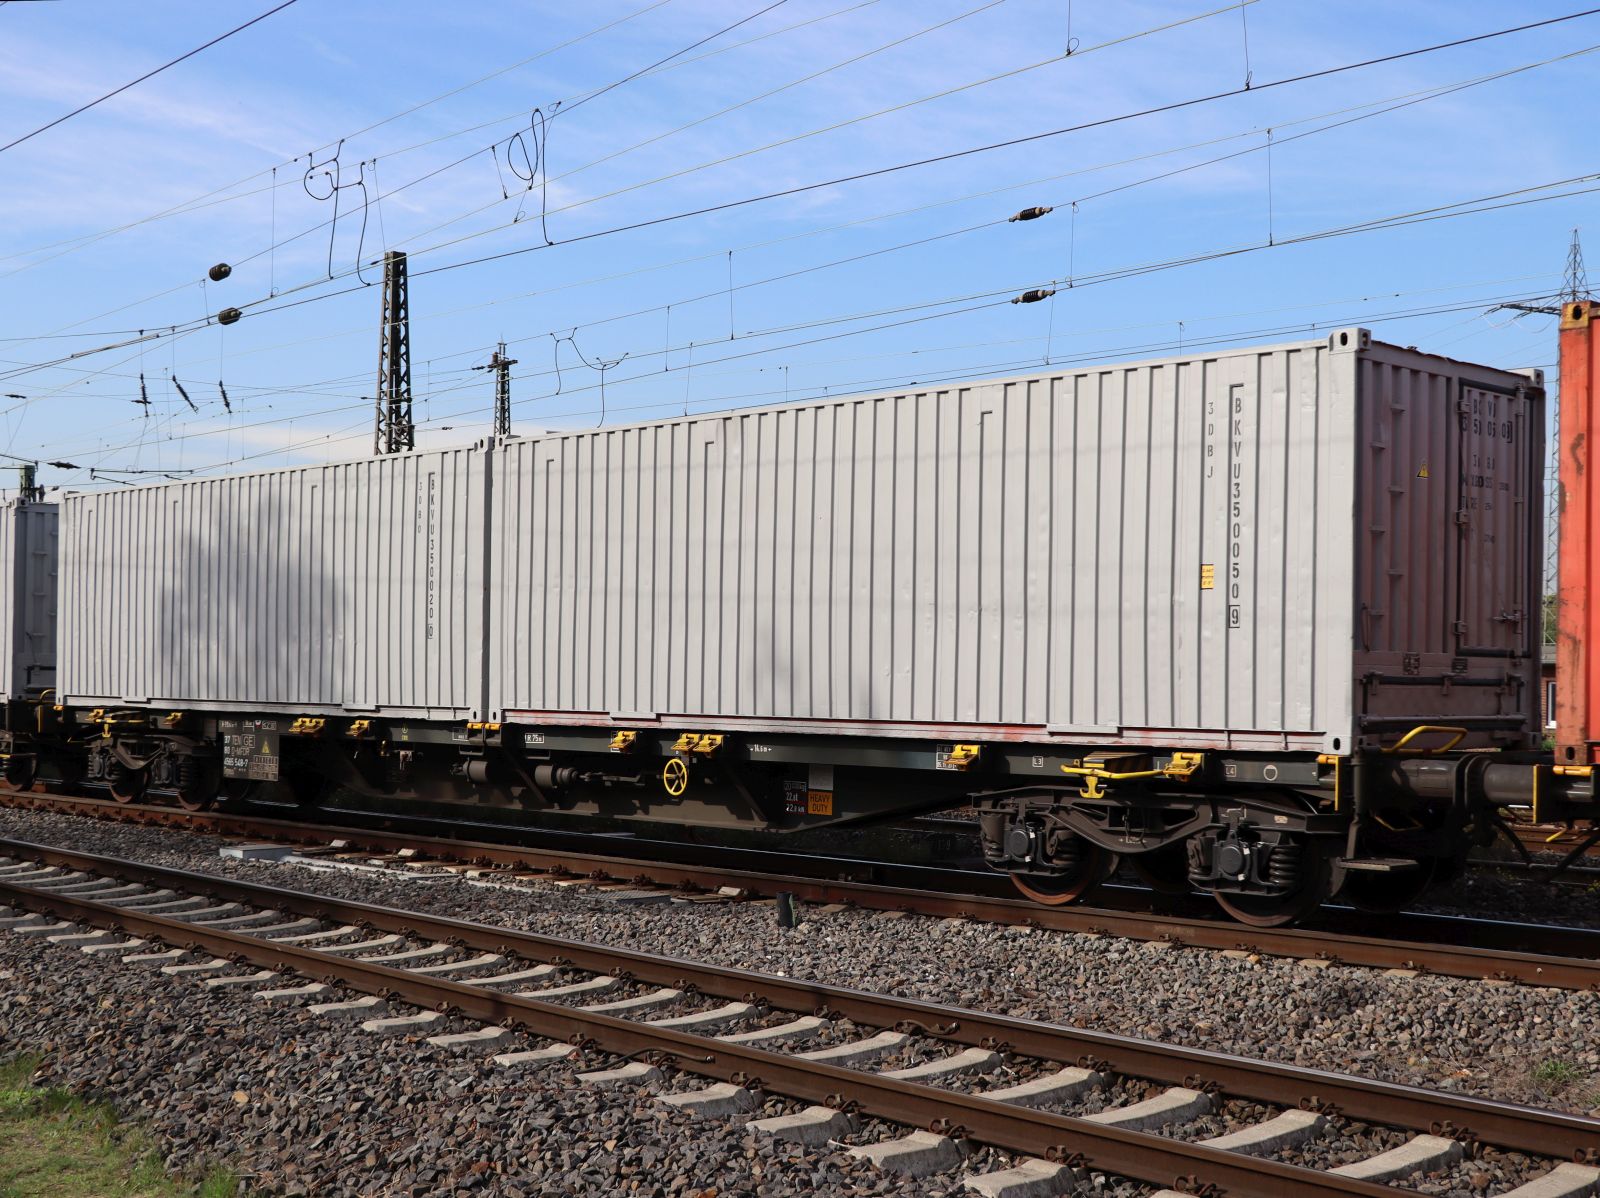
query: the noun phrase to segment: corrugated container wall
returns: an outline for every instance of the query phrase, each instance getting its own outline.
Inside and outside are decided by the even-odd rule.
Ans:
[[[57,553],[58,505],[12,500],[0,505],[0,642],[9,647],[10,662],[0,694],[0,701],[27,698],[56,685],[57,626]]]
[[[482,658],[484,451],[471,448],[70,496],[63,501],[61,693],[75,705],[131,703],[219,710],[306,712],[378,712],[442,719],[475,718],[480,707]]]
[[[489,564],[488,718],[581,722],[650,719],[704,726],[1332,751],[1382,743],[1423,722],[1468,725],[1471,743],[1524,743],[1535,724],[1542,391],[1525,377],[1373,344],[1364,330],[1343,330],[1324,340],[513,440],[495,449]]]

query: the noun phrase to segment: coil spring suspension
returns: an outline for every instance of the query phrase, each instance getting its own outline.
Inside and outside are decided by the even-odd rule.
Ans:
[[[1302,879],[1302,845],[1284,840],[1271,849],[1267,865],[1267,876],[1271,885],[1287,893],[1298,889]]]
[[[181,792],[187,793],[196,786],[199,780],[199,771],[197,763],[194,757],[188,754],[180,754],[176,759],[173,770],[174,787]]]

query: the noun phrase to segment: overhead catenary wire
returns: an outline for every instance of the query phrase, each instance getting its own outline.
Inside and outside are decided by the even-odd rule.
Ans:
[[[1259,135],[1260,128],[1251,129],[1123,158],[1109,160],[1054,175],[1033,178],[895,209],[730,247],[739,254],[821,234],[836,232],[869,223],[926,212],[934,209],[1090,173]],[[720,249],[522,293],[519,298],[548,294],[576,286],[613,282],[643,273],[685,265],[723,255],[726,251]],[[1279,129],[1413,97],[1430,98],[1441,92],[1435,87],[1293,119],[1277,121]],[[144,329],[124,328],[7,336],[0,336],[0,343],[132,335]],[[1478,77],[1450,87],[1471,85],[1586,53],[1588,49],[1527,64],[1509,71]],[[276,285],[270,286],[268,299],[276,296]],[[366,334],[367,325],[350,331]],[[464,307],[448,310],[456,312],[470,310]]]
[[[921,213],[935,208],[1101,170],[1258,135],[1265,130],[1256,129],[1117,160],[1089,165],[1057,176],[1029,180],[901,209],[818,227],[732,248],[740,253],[877,221]],[[1599,44],[1475,78],[1277,123],[1279,130],[1354,112],[1356,116],[1275,141],[1278,145],[1457,92],[1466,88],[1502,79],[1600,50]],[[435,315],[459,313],[514,300],[550,294],[576,287],[604,284],[644,273],[689,264],[722,255],[720,250],[541,288],[537,290],[442,310]],[[900,250],[1007,223],[1001,217],[739,284],[739,289],[752,288]],[[1077,204],[1112,195],[1262,150],[1263,145],[1252,145],[1233,153],[1208,158],[1083,195],[1073,201],[1069,232],[1068,287],[1073,277],[1072,252],[1076,239]],[[356,328],[244,351],[248,354],[268,352],[313,341],[369,333],[367,324]],[[661,310],[661,305],[591,319],[580,326],[585,328]],[[720,295],[721,291],[668,301],[670,342],[670,306]],[[473,349],[432,356],[433,363],[478,351]],[[534,334],[519,340],[531,340],[545,334]]]
[[[1065,128],[965,149],[919,160],[765,194],[604,230],[590,232],[566,239],[566,243],[649,227],[671,220],[676,220],[723,211],[730,208],[874,177],[893,172],[950,160],[968,155],[1030,142],[1090,128],[1095,128],[1161,112],[1167,112],[1241,93],[1244,89],[1233,90],[1190,99]],[[1594,15],[1599,9],[1588,9],[1538,21],[1382,56],[1358,62],[1288,77],[1260,85],[1255,89],[1260,90],[1332,75],[1382,63],[1397,61],[1440,50],[1479,42]],[[446,269],[454,269],[522,254],[541,247],[525,247],[433,268],[418,273],[434,273]],[[305,283],[286,290],[291,292],[318,285],[314,283]],[[567,208],[581,206],[606,197],[592,197]],[[413,251],[413,256],[444,247],[434,246]],[[490,229],[468,236],[481,236],[498,230]],[[347,293],[350,289],[329,293],[329,297]],[[267,302],[259,299],[244,306],[249,307]],[[1232,11],[1234,4],[1215,12]],[[458,244],[462,238],[444,244]],[[334,277],[343,277],[351,272],[347,271]],[[397,191],[412,184],[403,184]]]
[[[904,208],[830,224],[734,247],[739,252],[768,247],[806,237],[839,231],[867,223],[921,213],[940,207],[1015,190],[1099,170],[1125,165],[1230,141],[1254,137],[1263,130],[1255,129],[1087,166],[1058,175],[1026,180]],[[1406,102],[1434,99],[1477,84],[1499,80],[1537,68],[1591,53],[1599,47],[1590,46],[1564,54],[1527,63],[1514,68],[1453,83],[1289,120],[1279,119],[1277,129],[1282,129],[1352,112],[1362,113],[1353,119],[1366,119],[1361,110],[1390,105],[1384,112],[1407,106]],[[719,256],[724,252],[714,250],[705,253],[551,286],[507,298],[529,298],[575,287],[612,282],[646,272],[675,267]],[[1239,155],[1225,155],[1178,167],[1158,175],[1149,176],[1083,196],[1081,200],[1096,199],[1226,160]],[[106,330],[66,334],[44,334],[0,339],[13,342],[108,335]],[[465,311],[506,301],[499,299],[448,310],[444,313]],[[317,340],[356,333],[366,335],[367,325],[344,333],[328,334],[309,340]],[[130,335],[144,330],[110,330],[113,335]],[[246,354],[263,352],[284,346],[270,346],[245,351]],[[1340,127],[1341,122],[1311,132],[1321,132]],[[1239,154],[1254,152],[1261,147],[1248,147]],[[967,228],[987,228],[988,221]],[[301,345],[308,339],[301,339],[288,344]],[[1279,137],[1278,144],[1293,139]],[[755,280],[750,286],[760,285],[764,280]],[[921,242],[901,243],[913,246]],[[1073,275],[1069,267],[1068,280]],[[456,355],[444,354],[445,359]],[[837,260],[847,262],[854,258]]]
[[[589,197],[576,207],[599,202],[777,149],[786,148],[802,141],[1010,79],[1062,63],[1062,56],[1051,56],[909,100],[820,126],[770,142]],[[1260,0],[1235,0],[1226,6],[1170,21],[1117,37],[1077,51],[1078,56],[1103,50],[1224,14]],[[418,236],[426,236],[495,207],[492,202],[425,230]],[[500,231],[511,226],[503,224],[457,237],[428,248],[439,249]],[[554,176],[551,182],[559,182],[595,164],[591,163]]]
[[[558,111],[563,115],[569,114],[578,107],[626,82],[636,78],[640,78],[671,66],[674,60],[686,51],[681,50],[639,70],[622,80],[616,81],[573,98],[556,101],[551,108],[552,118]],[[472,151],[396,186],[386,193],[381,194],[376,198],[380,201],[386,196],[391,196],[439,176],[458,167],[471,162],[484,153],[496,154],[496,149],[504,140],[509,144],[510,139],[500,139],[487,146],[476,148]],[[847,65],[906,42],[912,39],[948,26],[957,21],[994,7],[1005,0],[989,0],[977,8],[949,19],[938,22],[920,29],[908,36],[886,44],[864,54],[858,55],[850,59],[807,77],[807,79],[819,77],[840,66]],[[274,254],[277,249],[287,245],[325,229],[329,229],[331,237],[332,227],[337,219],[337,215],[279,240],[276,235],[274,222],[274,232],[267,248],[247,255],[237,257],[234,262],[236,266],[246,264],[266,254]],[[547,173],[541,174],[540,185],[542,189],[550,182],[566,178],[590,167],[653,143],[701,123],[708,117],[687,124],[608,155],[601,159],[589,162],[552,179]],[[181,288],[182,284],[155,293],[87,319],[96,319],[121,312],[164,297]],[[509,196],[503,192],[501,200],[474,209],[425,231],[422,235],[440,230],[483,211],[497,203],[504,202]],[[712,116],[723,115],[769,95],[774,95],[796,84],[789,84],[731,107]],[[352,269],[335,273],[331,271],[323,281],[346,277],[352,273],[360,275],[359,266]],[[743,23],[738,21],[735,25],[726,27],[718,33],[702,39],[696,46],[703,45]],[[1154,30],[1144,31],[1145,33],[1154,32],[1199,18],[1188,18],[1181,21],[1169,23]],[[286,289],[290,291],[301,290],[316,283],[305,283]],[[753,15],[758,16],[778,5],[774,4]],[[520,218],[513,218],[508,227],[514,226],[520,223]],[[1256,3],[1260,0],[1236,0],[1236,3]],[[858,4],[842,11],[851,11],[864,6]],[[811,22],[803,22],[789,28],[796,28]],[[548,214],[542,211],[541,216],[542,223]],[[857,119],[868,119],[872,116],[883,115],[880,113]],[[272,294],[277,295],[277,290],[274,286]],[[1131,39],[1126,37],[1117,40],[1124,41]],[[496,155],[495,162],[498,170],[498,160]],[[1144,36],[1143,33],[1130,36]],[[777,0],[779,4],[787,0]],[[536,115],[540,109],[534,109]],[[75,326],[68,325],[68,329]],[[595,202],[591,200],[584,203]]]
[[[298,163],[295,157],[136,220],[24,250],[0,255],[0,263],[64,247],[63,253],[32,262],[6,274],[1,279],[140,226],[176,216],[182,216],[205,208],[249,198],[291,183],[277,183],[275,176],[278,169]],[[651,4],[436,97],[343,136],[349,140],[560,50],[582,42],[663,6],[673,0],[658,0]],[[657,74],[686,66],[879,4],[883,0],[861,0],[749,38],[669,63],[649,74]],[[526,109],[378,153],[375,157],[392,158],[526,116]],[[275,180],[266,186],[234,194],[227,193],[270,174]],[[321,151],[338,138],[318,147]]]
[[[1472,288],[1547,280],[1552,276],[1546,272],[1483,280],[1477,279],[1364,295],[1218,313],[1203,317],[1192,314],[1188,317],[1190,323],[1247,318],[1355,304],[1368,304],[1380,299],[1389,300],[1408,296],[1429,295]],[[364,378],[364,376],[345,376],[308,383],[241,385],[241,389],[250,392],[252,396],[271,397],[287,395],[305,395],[323,398],[358,398],[354,395],[340,396],[319,389]],[[1157,322],[1143,322],[1130,325],[1101,326],[1077,330],[1075,335],[1104,334],[1155,327]],[[973,348],[977,345],[1015,344],[1027,339],[1013,339],[967,343],[949,348]],[[926,350],[891,351],[888,355],[926,353]],[[829,363],[864,360],[858,356],[846,359],[829,359]],[[1391,315],[1387,312],[1362,315],[1374,319]],[[120,398],[107,394],[100,394],[90,398]],[[466,370],[446,373],[466,377]],[[1480,300],[1466,305],[1477,311]],[[9,394],[7,398],[24,399],[21,394]],[[1493,297],[1480,301],[1485,304],[1496,302]],[[482,356],[480,350],[468,351]],[[806,365],[828,364],[811,362]]]
[[[1223,345],[1268,336],[1281,336],[1308,332],[1361,320],[1406,319],[1468,311],[1475,313],[1483,311],[1485,306],[1515,300],[1521,296],[1495,295],[1452,304],[1407,309],[1348,313],[1313,321],[1253,328],[1228,334],[1218,334],[1202,338],[1198,345]],[[903,375],[851,380],[847,382],[836,381],[823,387],[813,398],[846,388],[858,389],[902,381],[927,383],[988,374],[1011,367],[1023,368],[1033,359],[1020,359],[1012,361],[972,366],[931,376],[919,371],[916,379]],[[1168,340],[1104,345],[1058,359],[1058,364],[1101,360],[1116,355],[1171,352],[1174,343]],[[208,471],[293,451],[293,445],[266,450],[241,458],[231,458],[204,468]],[[1199,320],[1235,319],[1303,308],[1308,305],[1295,305],[1290,308],[1271,309],[1260,311],[1217,315]],[[301,415],[277,418],[242,427],[252,428],[292,422],[305,418]],[[1147,322],[1141,325],[1084,331],[1088,333],[1104,333],[1158,327],[1155,323]],[[420,422],[425,424],[471,416],[477,409],[464,409],[438,417],[435,421]],[[211,429],[180,435],[178,439],[219,435],[228,430]],[[325,411],[322,415],[335,415],[343,411],[364,410],[365,402]],[[732,400],[753,400],[764,398],[760,392],[721,397]],[[664,406],[656,401],[623,409],[639,411]],[[865,360],[875,360],[879,358],[906,356],[907,351],[898,351],[885,355],[874,355]],[[1361,297],[1355,300],[1334,300],[1334,304],[1371,302],[1371,297]],[[320,435],[301,444],[307,445],[324,443],[328,437]],[[105,456],[113,456],[127,447],[107,449],[101,446]],[[67,463],[49,463],[65,469],[83,469]],[[688,415],[688,393],[686,389],[683,414]],[[591,386],[575,388],[574,393],[595,389]],[[1410,294],[1428,293],[1439,289],[1427,288]],[[685,378],[692,378],[692,359]],[[931,352],[927,350],[908,351],[913,355]],[[577,412],[575,416],[586,416],[593,412]],[[846,362],[864,360],[856,358],[838,360]],[[985,344],[1012,344],[1018,342],[1012,341]],[[365,420],[353,427],[365,427]],[[1504,281],[1529,281],[1524,278]],[[1394,293],[1393,298],[1406,293]],[[1545,276],[1531,276],[1527,278],[1541,278]]]
[[[21,251],[0,255],[1,262],[66,246],[78,248],[145,224],[194,211],[201,207],[248,198],[262,190],[276,190],[276,171],[300,161],[297,156],[251,174],[145,217],[109,228]],[[666,5],[673,0],[654,0],[650,4],[525,58],[434,97],[387,116],[334,140],[350,140],[457,95],[556,52],[582,42]],[[224,194],[267,175],[273,175],[273,182],[266,188],[231,196]],[[328,142],[316,148],[325,149],[334,142]],[[864,0],[868,5],[879,0]]]
[[[1033,134],[988,143],[740,198],[570,236],[557,244],[568,245],[724,211],[971,156],[1184,109],[1243,94],[1242,87],[1176,101]],[[1252,90],[1258,92],[1376,66],[1599,14],[1599,7],[1485,33],[1451,40],[1255,84]],[[414,278],[516,257],[552,247],[537,244],[411,271]],[[442,247],[425,247],[410,252],[414,258]],[[278,310],[308,302],[295,299],[270,310]],[[263,300],[240,306],[246,309]]]
[[[625,83],[668,65],[685,54],[709,43],[763,15],[785,4],[789,0],[772,0],[768,4],[752,13],[717,30],[643,68],[581,95],[566,106],[569,111],[615,89]],[[236,260],[234,266],[252,261],[275,250],[334,224],[338,220],[336,216],[280,241],[275,241],[265,249]],[[471,160],[484,151],[479,149],[459,159],[428,172],[394,188],[387,194],[392,195]],[[184,288],[188,284],[180,283],[144,298],[100,314],[102,316],[113,314],[171,294]],[[344,273],[360,273],[360,263],[356,267]],[[302,290],[306,284],[302,284],[289,290]],[[57,332],[69,330],[76,325],[69,325]],[[286,4],[296,0],[285,0]],[[321,149],[329,148],[326,143]]]
[[[238,26],[114,89],[54,119],[39,127],[0,146],[0,153],[10,150],[111,99],[253,26],[297,2],[297,0],[282,0],[279,4]]]
[[[561,245],[626,232],[832,187],[1067,135],[1194,107],[1243,94],[1247,89],[1240,87],[1159,105],[1037,133],[987,143],[882,167],[613,227],[566,239]],[[1403,60],[1568,21],[1600,14],[1599,7],[1544,20],[1273,80],[1253,87],[1258,92]],[[544,247],[525,247],[426,269],[421,274],[437,273],[525,254]],[[441,247],[426,247],[412,252],[422,254]]]
[[[985,377],[1037,364],[1032,357],[958,368],[911,377],[899,375],[815,385],[804,394],[785,396],[789,400],[801,402],[865,393],[893,385],[926,386]],[[1377,313],[1252,330],[1189,341],[1189,349],[1213,348],[1273,336],[1308,334],[1357,319],[1403,320],[1482,309],[1482,305],[1500,302],[1501,296],[1472,302],[1472,304],[1394,313]],[[194,469],[196,475],[324,445],[364,439],[368,433],[364,422],[312,436],[298,443],[272,448]],[[1171,352],[1176,344],[1170,340],[1083,351],[1055,359],[1054,365],[1062,366],[1106,360],[1109,355]],[[744,403],[777,397],[778,390],[718,396],[708,401],[715,404]],[[479,405],[450,412],[418,424],[438,427],[446,421],[460,420],[481,414],[484,408]],[[643,412],[675,407],[670,401],[654,400],[618,410]],[[702,406],[695,415],[715,415],[730,408]],[[564,419],[593,416],[597,408],[564,414]],[[574,389],[574,393],[597,390],[598,384]],[[686,406],[681,414],[690,415]]]
[[[569,237],[559,244],[568,245],[706,215],[953,160],[1184,109],[1242,94],[1242,87],[1179,100],[1046,131],[977,145],[903,162],[613,226]],[[1289,76],[1254,85],[1254,93],[1469,45],[1596,15],[1600,8],[1591,8],[1572,13]],[[551,248],[546,245],[527,246],[413,271],[412,278],[474,266]],[[347,293],[350,289],[284,302],[264,311],[276,311]],[[124,343],[80,352],[37,367],[41,368],[128,344]],[[257,308],[269,302],[265,298],[239,305],[240,309]],[[426,247],[412,252],[413,257],[439,247]],[[0,373],[0,378],[13,377],[16,372]],[[291,290],[303,290],[313,284],[303,284]]]
[[[1600,183],[1600,172],[1543,185],[1379,217],[1268,242],[1249,244],[1106,270],[1078,278],[1078,287],[1096,285],[1267,250],[1482,213],[1517,205],[1600,193],[1600,186],[1591,186],[1547,196],[1532,196],[1533,192],[1574,183]],[[740,334],[739,340],[804,331],[881,316],[898,316],[958,304],[975,306],[927,314],[916,319],[939,319],[972,311],[979,307],[1008,305],[1025,285],[1015,285],[866,313],[822,318]],[[726,355],[701,363],[702,367],[834,339],[901,326],[898,321],[861,330],[853,330],[807,341]],[[631,356],[652,357],[663,351],[645,350]],[[1051,279],[1047,285],[1054,285],[1061,280]]]
[[[730,338],[734,328],[732,301],[734,292],[760,287],[839,266],[854,264],[890,253],[1004,225],[1017,220],[1018,216],[993,218],[901,242],[735,284],[732,275],[732,250],[728,251],[729,276],[727,288],[708,291],[583,322],[579,327],[588,329],[602,324],[648,315],[676,305],[681,306],[716,298],[726,292],[728,297]],[[1502,79],[1550,62],[1564,60],[1600,51],[1599,44],[1536,63],[1442,87],[1342,120],[1277,139],[1278,145],[1323,133],[1488,82]],[[1081,203],[1122,193],[1130,189],[1254,153],[1271,151],[1271,128],[1267,130],[1269,142],[1210,158],[1069,199],[1055,199],[1050,203],[1055,207],[1070,207],[1074,219]],[[1275,236],[1269,219],[1267,242],[1272,245]],[[522,340],[532,340],[546,335],[540,332]],[[1074,276],[1069,262],[1068,283]]]
[[[1080,277],[1078,287],[1094,285],[1269,249],[1500,209],[1515,203],[1540,202],[1599,191],[1597,187],[1550,196],[1526,198],[1529,193],[1577,181],[1590,182],[1600,179],[1599,174],[1417,210],[1413,210],[1333,228],[1315,231],[1271,244],[1262,243],[1221,249],[1160,261],[1134,264]],[[747,332],[738,339],[747,340],[812,330],[887,316],[908,317],[881,325],[825,335],[807,340],[726,355],[701,365],[711,365],[899,327],[1009,303],[1018,288],[1014,285],[992,291],[971,293],[862,313],[853,313]],[[644,359],[669,353],[674,347],[666,346],[661,350],[630,351],[629,356]],[[959,304],[974,305],[955,311],[929,311]],[[537,372],[517,376],[524,381],[537,376]],[[635,382],[639,375],[622,381]]]
[[[679,169],[666,175],[649,179],[584,199],[550,211],[547,215],[555,215],[663,183],[700,171],[723,165],[756,154],[788,146],[800,141],[924,104],[1055,64],[1061,59],[1054,56],[888,107],[835,122],[737,153]],[[1259,0],[1236,0],[1226,6],[1164,23],[1117,37],[1079,51],[1079,56],[1095,50],[1102,50],[1230,12],[1241,5],[1255,3]],[[508,223],[456,237],[414,252],[431,252],[515,227],[519,222],[514,219]],[[390,195],[424,181],[472,160],[482,149],[447,163],[392,190]],[[488,210],[504,200],[487,203],[424,231],[417,236],[425,236]],[[551,178],[551,182],[560,181],[588,167],[583,165]],[[287,290],[292,291],[313,287],[330,280],[315,280]],[[287,239],[285,243],[323,228],[325,223]],[[564,239],[563,244],[585,239],[584,235]],[[334,275],[334,279],[345,277],[354,272],[347,271]],[[798,194],[812,187],[779,194]],[[815,186],[832,186],[833,181]],[[849,182],[855,180],[847,178],[836,182]],[[724,208],[714,208],[705,211],[720,211]],[[257,254],[240,261],[250,261]]]
[[[1095,285],[1252,253],[1333,238],[1504,209],[1514,204],[1540,202],[1600,192],[1600,185],[1549,196],[1529,196],[1533,192],[1573,182],[1600,181],[1600,173],[1573,179],[1381,217],[1284,239],[1270,245],[1264,243],[1226,248],[1160,261],[1130,265],[1080,278],[1077,287]],[[765,337],[858,321],[884,315],[905,317],[878,325],[829,333],[813,338],[724,355],[702,364],[708,366],[792,349],[957,316],[1009,304],[1019,288],[1014,285],[1006,288],[962,295],[870,313],[833,317],[749,333],[745,337]],[[654,369],[619,381],[619,386],[661,374]],[[650,350],[627,354],[641,359],[652,358],[662,351]]]
[[[1007,0],[986,0],[977,6],[940,21],[920,27],[912,32],[849,57],[775,87],[594,159],[554,177],[553,181],[560,181],[732,113],[886,52],[903,46],[917,39],[939,31],[998,7]],[[1244,3],[1253,3],[1259,0],[1243,0]]]
[[[751,22],[784,5],[789,0],[774,0],[764,7],[650,64],[599,88],[566,105],[564,111],[568,113],[693,51]]]

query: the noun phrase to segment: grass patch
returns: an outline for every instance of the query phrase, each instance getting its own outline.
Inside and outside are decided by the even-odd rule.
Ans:
[[[1585,1071],[1574,1064],[1559,1058],[1547,1058],[1533,1068],[1532,1077],[1535,1082],[1557,1093],[1585,1077]]]
[[[192,1186],[170,1179],[163,1168],[160,1156],[145,1134],[120,1122],[108,1104],[87,1102],[64,1090],[35,1088],[28,1081],[40,1063],[37,1057],[21,1057],[0,1064],[0,1198],[232,1198],[239,1186],[236,1177],[228,1171],[214,1171]]]

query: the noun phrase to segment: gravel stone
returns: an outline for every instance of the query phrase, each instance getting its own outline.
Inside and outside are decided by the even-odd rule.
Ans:
[[[664,1086],[604,1090],[575,1084],[573,1075],[621,1063],[601,1053],[510,1070],[403,1038],[368,1037],[285,1008],[0,933],[0,970],[15,974],[0,993],[0,1044],[46,1051],[52,1080],[102,1094],[149,1119],[179,1169],[220,1161],[251,1170],[255,1192],[325,1194],[636,1194],[664,1198],[748,1195],[956,1195],[963,1176],[1012,1166],[1016,1157],[979,1149],[956,1172],[913,1181],[877,1173],[839,1147],[904,1136],[906,1127],[869,1120],[842,1142],[808,1150],[742,1130],[749,1119],[791,1113],[802,1105],[765,1095],[750,1116],[697,1121],[651,1100]],[[779,929],[772,907],[748,902],[623,904],[596,902],[586,888],[421,870],[220,859],[218,837],[0,809],[0,833],[183,869],[779,974],[1477,1095],[1585,1112],[1600,1108],[1600,995],[1332,966],[1322,969],[1193,949],[1157,953],[1125,940],[875,912],[805,908],[798,928]],[[1411,1180],[1418,1192],[1467,1197],[1500,1192],[1544,1171],[1549,1163],[1489,1151],[1438,1177]],[[1327,1134],[1281,1153],[1280,1159],[1319,1168],[1350,1162],[1404,1142],[1411,1133],[1333,1119]],[[1231,1102],[1171,1132],[1189,1140],[1223,1134],[1276,1113],[1260,1104]],[[1115,1076],[1062,1112],[1081,1115],[1143,1100],[1165,1087]],[[1010,1057],[995,1074],[949,1083],[974,1091],[1014,1084],[1059,1066]],[[1160,1188],[1089,1173],[1076,1193],[1138,1198]],[[780,1049],[806,1052],[872,1033],[838,1023]],[[914,1064],[951,1050],[919,1037],[877,1068]],[[668,1069],[664,1089],[678,1092],[703,1083]],[[550,1046],[520,1033],[500,1054]],[[1507,905],[1513,893],[1500,880],[1476,884]],[[740,1028],[786,1023],[793,1014],[772,1011]]]

